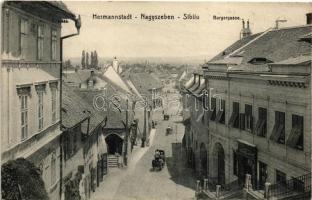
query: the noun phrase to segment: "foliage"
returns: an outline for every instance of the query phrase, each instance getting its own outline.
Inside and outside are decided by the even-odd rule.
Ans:
[[[31,200],[38,199],[43,200],[47,200],[48,198],[47,192],[46,192],[43,180],[42,180],[39,168],[38,168],[32,163],[23,158],[17,158],[19,159],[9,161],[3,164],[1,168],[1,188],[2,198],[8,200],[20,200],[18,199]]]
[[[91,53],[87,52],[86,53],[83,49],[82,54],[81,63],[82,69],[84,69],[89,68],[87,69],[93,68],[97,68],[99,67],[98,56],[96,51],[91,51]]]

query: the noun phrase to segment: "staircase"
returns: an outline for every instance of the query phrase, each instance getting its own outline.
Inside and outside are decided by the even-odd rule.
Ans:
[[[280,183],[276,183],[272,185],[269,186],[269,199],[309,199],[311,196],[311,173],[308,173],[308,174],[290,179],[285,182]]]
[[[108,165],[109,168],[113,168],[118,167],[118,157],[114,155],[108,155],[107,161]]]

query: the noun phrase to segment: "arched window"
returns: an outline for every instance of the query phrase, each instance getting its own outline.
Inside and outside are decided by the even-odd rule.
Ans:
[[[56,154],[54,151],[51,156],[51,185],[53,185],[56,181]]]

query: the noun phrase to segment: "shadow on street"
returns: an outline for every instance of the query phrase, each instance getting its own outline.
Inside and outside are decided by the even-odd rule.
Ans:
[[[187,167],[186,160],[182,158],[186,156],[182,148],[182,143],[172,143],[172,157],[166,157],[166,163],[169,173],[171,177],[170,179],[176,183],[176,184],[184,186],[189,188],[195,190],[196,182],[196,178],[195,174],[192,169]]]

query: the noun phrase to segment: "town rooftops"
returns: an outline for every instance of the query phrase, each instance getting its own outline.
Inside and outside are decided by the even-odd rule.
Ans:
[[[131,81],[137,89],[142,95],[146,95],[150,93],[150,90],[155,89],[159,89],[163,87],[163,86],[160,80],[159,80],[153,76],[147,73],[131,73],[129,76],[129,77]]]
[[[210,65],[235,65],[227,70],[250,71],[268,71],[267,65],[284,61],[294,57],[306,56],[311,54],[311,43],[301,39],[310,35],[312,30],[312,25],[306,25],[304,26],[290,27],[286,28],[269,30],[262,33],[255,34],[244,38],[236,42],[209,61],[204,68]]]

